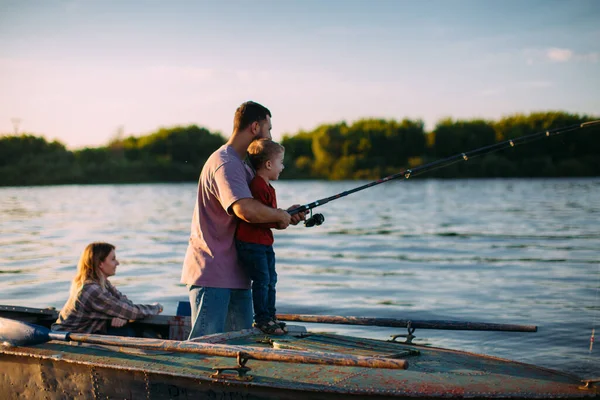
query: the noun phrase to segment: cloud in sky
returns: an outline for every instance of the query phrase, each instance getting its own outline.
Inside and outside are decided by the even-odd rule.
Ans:
[[[592,51],[588,52],[577,52],[568,48],[550,47],[552,48],[540,49],[524,49],[523,52],[527,64],[530,65],[541,62],[562,63],[574,62],[593,63],[597,63],[600,59],[600,52],[596,52]]]
[[[549,60],[557,62],[565,62],[573,60],[576,61],[596,63],[600,60],[600,52],[576,53],[572,50],[568,49],[556,48],[548,49],[546,55]]]
[[[573,50],[568,49],[558,48],[551,48],[547,50],[546,51],[546,56],[550,61],[561,62],[566,62],[572,59],[574,54]]]

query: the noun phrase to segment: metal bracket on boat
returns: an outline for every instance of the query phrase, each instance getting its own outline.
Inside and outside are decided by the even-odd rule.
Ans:
[[[218,379],[228,379],[244,381],[251,381],[254,377],[246,373],[252,369],[245,366],[249,358],[245,357],[242,352],[238,352],[237,357],[238,367],[225,366],[227,367],[213,367],[212,369],[216,371],[215,373],[211,375],[211,378]],[[238,375],[224,373],[224,371],[236,371]]]
[[[588,390],[586,389],[591,389],[596,383],[600,382],[600,377],[598,378],[582,380],[582,383],[584,383],[584,385],[579,387],[581,389]]]
[[[413,328],[412,325],[411,321],[407,321],[407,326],[408,334],[405,334],[391,335],[391,341],[396,343],[396,339],[399,337],[405,337],[406,339],[404,343],[411,344],[413,339],[417,336],[413,335],[413,332],[414,334],[416,328]]]
[[[272,340],[269,336],[266,336],[262,339],[256,340],[256,343],[258,343],[270,345],[272,346],[273,345],[273,341]]]

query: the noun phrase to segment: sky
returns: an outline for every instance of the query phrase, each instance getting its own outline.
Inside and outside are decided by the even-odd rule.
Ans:
[[[125,0],[0,0],[0,134],[29,133],[61,142],[71,149],[106,145],[116,134],[143,136],[163,127],[194,124],[230,136],[235,109],[246,100],[255,100],[271,109],[274,139],[303,130],[309,131],[324,123],[352,122],[362,118],[421,119],[430,131],[440,119],[497,119],[510,114],[557,110],[600,117],[600,0],[412,0],[303,0],[191,1]]]

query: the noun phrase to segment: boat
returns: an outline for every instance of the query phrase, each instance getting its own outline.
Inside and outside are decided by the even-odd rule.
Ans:
[[[584,399],[600,397],[596,379],[584,380],[567,373],[514,361],[456,350],[420,345],[412,342],[416,329],[498,330],[535,332],[538,327],[453,321],[413,321],[377,318],[280,314],[278,319],[288,321],[288,333],[281,336],[267,335],[256,329],[209,335],[189,341],[185,340],[190,328],[190,317],[181,312],[174,316],[158,315],[132,323],[140,337],[125,337],[57,332],[48,329],[57,317],[57,310],[0,305],[0,391],[5,399],[63,399],[67,398],[152,399],[352,399],[495,398],[510,399],[555,398]],[[380,340],[309,331],[300,323],[341,323],[357,325],[406,327],[407,333]]]

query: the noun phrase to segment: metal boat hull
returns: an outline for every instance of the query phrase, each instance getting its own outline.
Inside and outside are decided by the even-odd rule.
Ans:
[[[594,387],[583,389],[581,381],[572,375],[531,365],[466,352],[401,343],[310,332],[297,328],[288,335],[268,338],[257,329],[203,337],[202,342],[270,349],[292,349],[315,352],[334,352],[338,354],[404,359],[410,364],[407,370],[307,364],[303,363],[247,360],[248,371],[241,368],[235,358],[142,349],[122,346],[56,341],[21,347],[0,346],[0,391],[5,399],[55,399],[76,398],[143,399],[330,399],[348,398],[353,399],[394,398],[398,399],[449,398],[500,398],[521,399],[544,398],[599,398],[598,391]],[[216,375],[217,368],[230,368]]]

